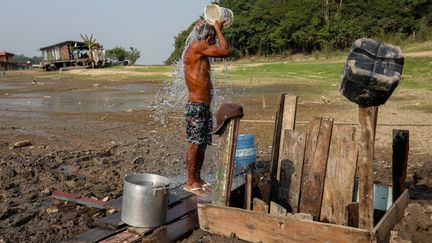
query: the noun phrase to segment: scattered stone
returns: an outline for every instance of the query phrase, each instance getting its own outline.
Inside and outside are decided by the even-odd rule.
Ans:
[[[51,195],[53,191],[53,189],[51,188],[46,188],[42,190],[42,194],[46,196],[49,195]]]
[[[329,104],[331,103],[330,99],[326,98],[328,97],[322,96],[320,98],[322,103]]]
[[[111,208],[107,210],[107,213],[110,215],[116,212],[116,209],[112,208]]]
[[[32,143],[28,140],[23,140],[21,141],[15,142],[13,146],[11,147],[15,148],[19,148],[32,145]]]
[[[48,208],[47,207],[46,212],[49,214],[57,213],[59,210],[57,207],[53,206]]]
[[[144,158],[143,160],[142,156],[140,156],[136,157],[134,160],[133,158],[132,164],[139,163],[143,163],[144,162]]]

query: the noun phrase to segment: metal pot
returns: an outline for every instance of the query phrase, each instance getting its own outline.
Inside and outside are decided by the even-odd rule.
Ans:
[[[124,177],[123,197],[122,201],[121,220],[126,224],[137,227],[154,227],[159,226],[165,223],[166,219],[168,199],[170,180],[162,176],[151,174],[134,173],[128,174]]]

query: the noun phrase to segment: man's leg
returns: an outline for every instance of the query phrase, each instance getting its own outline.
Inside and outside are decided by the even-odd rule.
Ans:
[[[206,145],[203,145],[189,144],[189,146],[186,157],[188,170],[188,179],[186,185],[187,188],[195,188],[200,187],[202,186],[201,181],[201,179],[200,175],[205,153]]]
[[[201,171],[203,164],[205,156],[206,145],[200,145],[199,147],[198,145],[197,158],[197,164],[195,172],[195,177],[200,184],[203,182],[201,178]]]
[[[184,190],[188,191],[197,195],[201,197],[206,197],[209,195],[209,191],[205,190],[202,185],[200,177],[200,171],[202,166],[205,150],[205,145],[204,147],[197,145],[193,144],[189,144],[189,146],[186,157],[188,170],[188,177],[187,182],[184,188]]]

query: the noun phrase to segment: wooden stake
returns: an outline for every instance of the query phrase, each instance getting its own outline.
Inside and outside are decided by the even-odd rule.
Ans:
[[[401,130],[393,129],[393,145],[392,168],[392,172],[393,192],[392,190],[393,196],[393,202],[395,202],[403,192],[405,189],[405,184],[407,173],[407,167],[409,148],[409,130]]]
[[[216,169],[216,184],[213,190],[213,204],[223,206],[229,206],[231,189],[233,172],[235,157],[236,145],[239,127],[240,118],[235,118],[227,122],[227,126],[224,132],[220,137],[219,142],[219,158],[218,163]]]
[[[295,128],[296,111],[297,101],[297,96],[292,96],[286,95],[284,99],[284,103],[281,129],[279,153],[278,159],[277,176],[277,180],[280,181],[281,160],[283,160],[283,150],[285,138],[285,130],[289,130],[293,131]]]
[[[358,185],[359,196],[358,200],[359,214],[359,228],[371,230],[373,226],[373,212],[374,208],[373,201],[373,183],[374,165],[373,161],[374,157],[374,141],[376,128],[377,112],[378,111],[377,107],[365,107],[359,106],[359,120],[361,132],[361,136],[359,146],[358,171],[359,182]]]
[[[253,175],[253,168],[249,166],[246,174],[245,187],[245,206],[244,208],[248,210],[251,210],[252,197],[252,193]]]
[[[267,108],[265,98],[263,94],[262,96],[262,108],[265,109]]]
[[[276,179],[279,157],[279,152],[281,139],[281,135],[283,118],[285,99],[285,95],[287,95],[283,93],[279,95],[278,100],[278,106],[276,114],[274,131],[272,147],[270,163],[270,173],[271,179]]]

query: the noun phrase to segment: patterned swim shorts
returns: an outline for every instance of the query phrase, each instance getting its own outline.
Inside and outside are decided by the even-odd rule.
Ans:
[[[187,142],[198,145],[208,144],[209,146],[212,142],[212,138],[210,133],[213,128],[213,124],[212,117],[209,105],[204,103],[189,103],[185,105],[186,110],[185,115],[187,125],[186,126]]]

